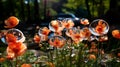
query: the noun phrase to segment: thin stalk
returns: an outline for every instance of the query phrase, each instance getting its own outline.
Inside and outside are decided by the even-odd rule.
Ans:
[[[16,59],[15,63],[16,61],[15,66],[18,67],[18,57],[14,58]]]
[[[72,58],[71,57],[72,53],[72,49],[70,49],[70,57],[69,55],[70,61],[70,67],[72,67]]]

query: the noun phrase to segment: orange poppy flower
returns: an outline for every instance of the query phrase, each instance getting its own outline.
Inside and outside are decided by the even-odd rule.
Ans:
[[[54,20],[52,21],[51,22],[51,27],[49,26],[52,31],[57,32],[61,32],[64,28],[63,23],[59,21],[55,20]]]
[[[51,22],[52,27],[55,29],[56,32],[59,28],[59,22],[58,22],[55,20]]]
[[[71,37],[73,41],[77,44],[81,41],[83,40],[83,39],[80,33],[74,33]]]
[[[25,52],[27,48],[26,45],[22,44],[24,43],[18,42],[10,42],[8,43],[7,52],[7,58],[9,58],[7,59],[12,58],[23,55]]]
[[[46,62],[46,64],[50,67],[55,67],[55,65],[51,62]]]
[[[89,23],[88,19],[82,20],[81,18],[80,23],[84,25],[88,25]]]
[[[74,30],[71,36],[72,40],[77,44],[83,40],[83,31],[78,28],[79,29]]]
[[[83,34],[84,38],[89,38],[91,35],[91,33],[87,27],[86,26],[83,30]]]
[[[90,60],[95,60],[96,58],[97,57],[93,54],[90,54],[89,57]]]
[[[115,38],[120,39],[120,30],[113,30],[112,32],[112,36]]]
[[[42,34],[44,35],[48,35],[50,31],[47,27],[44,27],[42,30]]]
[[[73,30],[72,29],[68,29],[66,32],[66,35],[70,37],[71,37],[72,33],[73,35]]]
[[[104,21],[100,20],[99,20],[98,24],[95,28],[96,33],[101,34],[105,31],[106,27],[106,24],[102,22]]]
[[[6,21],[5,19],[5,25],[7,25],[3,27],[7,28],[12,28],[18,25],[19,21],[19,19],[17,17],[13,16],[9,17]]]
[[[4,62],[5,60],[5,58],[1,57],[0,60],[0,62]]]
[[[71,20],[66,21],[65,24],[63,20],[63,22],[66,29],[67,28],[68,29],[73,27],[74,26],[74,22]]]
[[[50,45],[51,45],[55,47],[62,48],[64,46],[65,42],[65,40],[64,39],[60,39],[57,35],[57,37],[51,38],[49,41]]]
[[[33,39],[35,43],[40,43],[41,39],[39,35],[36,34]]]
[[[25,63],[20,66],[22,67],[32,67],[32,65],[31,64],[27,64]]]
[[[6,40],[8,43],[11,42],[16,42],[17,40],[17,38],[12,34],[6,34]]]

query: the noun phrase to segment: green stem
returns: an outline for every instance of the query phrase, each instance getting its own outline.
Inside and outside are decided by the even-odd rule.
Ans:
[[[72,53],[72,49],[70,49],[70,57],[69,55],[70,61],[70,67],[72,67],[72,58],[71,57]]]
[[[55,59],[56,63],[56,67],[60,67],[58,65],[58,58],[59,60],[58,55],[58,50],[59,49],[55,48],[56,52],[56,58]]]
[[[14,58],[16,59],[16,63],[15,66],[18,67],[18,57]]]
[[[81,51],[81,47],[79,47],[78,56],[77,61],[78,59],[77,66],[78,67],[80,67],[80,63],[81,65],[80,61]]]

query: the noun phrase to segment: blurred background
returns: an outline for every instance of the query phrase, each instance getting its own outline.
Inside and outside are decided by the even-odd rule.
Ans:
[[[22,26],[38,25],[40,26],[44,25],[48,25],[48,24],[51,20],[55,19],[56,15],[58,15],[60,13],[71,13],[75,15],[76,17],[81,18],[87,18],[91,21],[97,18],[101,18],[105,20],[111,25],[116,24],[120,24],[120,0],[0,0],[0,29],[3,29],[4,21],[6,19],[10,16],[15,16],[19,18],[20,20],[20,28],[22,24]]]

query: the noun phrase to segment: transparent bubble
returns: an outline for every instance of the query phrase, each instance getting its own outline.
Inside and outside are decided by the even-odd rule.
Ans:
[[[76,33],[77,28],[75,27],[71,28],[66,30],[66,35],[70,37],[71,37],[71,36],[75,31]]]
[[[18,42],[24,42],[25,41],[25,37],[23,33],[18,29],[9,29],[7,32],[8,35],[10,33],[13,34],[17,37]],[[5,37],[2,39],[3,43],[6,43],[7,45],[6,38]]]
[[[49,42],[52,47],[56,47],[61,48],[65,45],[65,38],[61,36],[54,36],[50,38],[49,41]]]
[[[62,20],[62,22],[66,29],[67,28],[68,29],[73,27],[75,25],[71,18],[66,18]]]
[[[63,26],[61,22],[62,21],[56,20],[52,20],[49,24],[49,29],[54,32],[58,31],[56,32],[61,31],[63,30]]]
[[[108,33],[109,29],[109,27],[108,23],[104,20],[100,19],[97,19],[95,20],[89,25],[89,29],[92,34],[96,36],[101,36]]]

